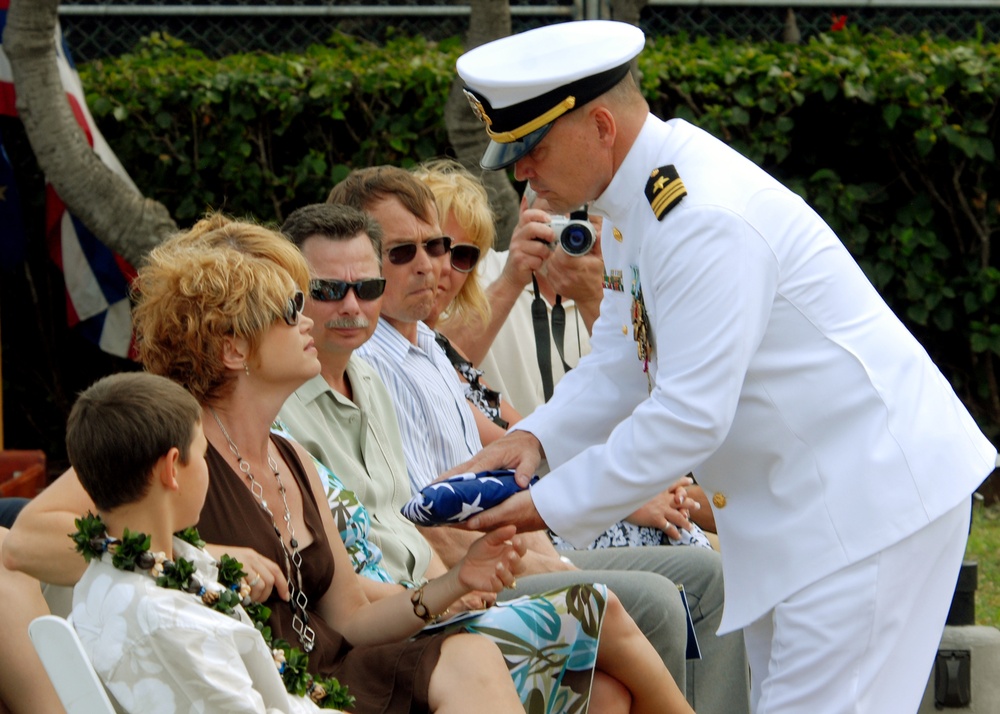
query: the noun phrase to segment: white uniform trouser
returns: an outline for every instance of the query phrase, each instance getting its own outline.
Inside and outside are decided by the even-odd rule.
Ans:
[[[908,538],[799,591],[744,629],[752,682],[752,713],[762,714],[913,714],[918,708],[942,633],[964,554],[969,527],[970,502],[965,502]]]

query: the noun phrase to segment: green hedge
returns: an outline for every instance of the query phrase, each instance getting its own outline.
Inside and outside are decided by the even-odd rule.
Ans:
[[[380,48],[339,35],[327,46],[313,48],[304,55],[243,54],[212,61],[171,38],[155,35],[145,40],[135,53],[110,60],[95,61],[80,68],[90,108],[108,140],[141,189],[168,206],[179,223],[190,222],[210,207],[277,220],[299,205],[325,198],[332,184],[354,166],[380,162],[400,163],[433,155],[447,144],[440,113],[455,59],[461,51],[459,40],[437,45],[418,39],[400,39]]]
[[[1000,97],[1000,46],[981,43],[841,32],[796,45],[668,37],[652,39],[639,61],[643,89],[657,115],[685,117],[727,141],[807,198],[834,227],[888,301],[925,344],[991,436],[1000,435],[1000,394],[995,363],[1000,353],[1000,315],[995,299],[1000,278],[991,249],[1000,224],[1000,178],[995,155]],[[276,221],[298,205],[323,199],[331,186],[352,167],[377,163],[408,164],[449,151],[441,114],[461,47],[458,39],[436,44],[417,38],[396,37],[380,48],[342,35],[301,55],[237,54],[214,62],[168,38],[153,36],[131,55],[87,64],[81,71],[93,114],[121,159],[146,193],[166,204],[180,223],[189,223],[209,207]]]

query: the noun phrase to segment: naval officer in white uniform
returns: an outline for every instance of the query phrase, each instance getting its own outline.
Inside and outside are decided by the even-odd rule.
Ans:
[[[603,240],[606,288],[589,355],[560,382],[552,399],[458,471],[513,466],[525,482],[544,456],[553,470],[537,485],[468,523],[477,530],[514,522],[523,530],[547,527],[581,547],[688,471],[693,472],[713,503],[724,563],[726,602],[720,633],[743,628],[752,672],[752,705],[757,714],[915,712],[924,689],[963,557],[970,516],[970,495],[995,466],[996,453],[926,353],[887,307],[827,224],[799,198],[748,160],[703,131],[681,120],[663,121],[651,115],[627,68],[645,44],[641,30],[619,23],[594,21],[548,26],[486,44],[463,55],[457,63],[469,100],[492,140],[481,162],[487,170],[509,167],[560,212],[584,205],[611,220],[618,231]]]

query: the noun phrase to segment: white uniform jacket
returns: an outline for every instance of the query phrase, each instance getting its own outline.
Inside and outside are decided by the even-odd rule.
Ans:
[[[664,122],[650,115],[634,145],[593,210],[610,218],[620,233],[602,241],[607,276],[605,296],[592,338],[592,353],[559,383],[552,400],[516,426],[539,437],[553,471],[532,489],[533,501],[546,523],[559,535],[582,547],[678,477],[692,471],[713,501],[724,560],[726,605],[720,633],[743,627],[804,586],[903,539],[963,501],[994,468],[996,453],[924,350],[888,308],[831,229],[800,198],[722,142],[681,120]],[[658,221],[644,192],[653,169],[673,165],[688,193]],[[633,338],[633,291],[641,286],[653,345],[646,375]]]

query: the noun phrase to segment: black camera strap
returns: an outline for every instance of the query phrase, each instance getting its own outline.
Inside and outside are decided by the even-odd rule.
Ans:
[[[532,273],[532,282],[534,294],[531,306],[532,319],[536,348],[536,356],[542,381],[544,400],[549,401],[554,389],[550,343],[554,339],[564,371],[568,373],[572,368],[565,362],[564,355],[565,324],[566,324],[565,310],[561,303],[561,295],[556,295],[556,304],[552,307],[551,324],[551,338],[549,327],[549,311],[545,299],[541,296],[536,277]]]
[[[532,283],[534,294],[531,307],[532,318],[536,347],[536,356],[542,381],[544,400],[549,401],[554,391],[550,342],[554,340],[565,374],[572,370],[565,360],[564,349],[566,318],[561,295],[556,295],[555,303],[551,310],[551,341],[549,326],[549,311],[547,303],[541,295],[535,274],[532,272]],[[585,204],[581,209],[570,213],[570,220],[588,220],[588,209]]]
[[[556,294],[555,304],[552,308],[552,328],[553,336],[564,372],[567,373],[573,368],[565,361],[564,349],[565,331],[566,321],[565,310],[561,303],[563,296]],[[588,221],[588,206],[584,205],[578,210],[570,213],[570,219]]]
[[[542,381],[544,400],[549,401],[553,392],[553,379],[551,365],[550,336],[547,305],[539,290],[536,277],[532,273],[532,279],[534,294],[531,306],[532,319],[536,348],[536,356]]]
[[[558,353],[565,373],[572,369],[565,360],[564,351],[564,347],[566,320],[565,309],[561,303],[562,297],[557,294],[555,304],[552,308],[551,312],[552,332]]]

